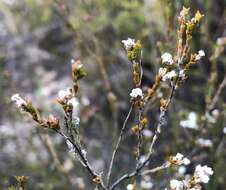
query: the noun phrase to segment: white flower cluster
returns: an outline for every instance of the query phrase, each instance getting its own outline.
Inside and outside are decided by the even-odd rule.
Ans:
[[[200,165],[196,166],[194,175],[194,179],[196,183],[208,183],[210,179],[210,176],[213,175],[213,171],[212,168],[209,167],[205,165],[203,166]]]
[[[184,164],[185,165],[189,165],[190,164],[190,160],[188,158],[184,157],[184,155],[180,153],[177,153],[175,157],[174,155],[171,159],[171,163],[178,165],[180,165]]]
[[[198,118],[196,113],[194,112],[190,112],[188,115],[187,119],[183,120],[180,121],[180,126],[184,128],[196,129],[198,128],[198,124],[197,122]]]
[[[27,104],[27,103],[19,94],[15,94],[11,96],[11,101],[15,102],[16,106],[23,111],[23,106],[26,106]]]
[[[201,58],[205,56],[205,54],[204,50],[199,50],[197,56],[196,57],[196,61],[200,60]]]
[[[135,39],[129,38],[127,40],[123,40],[120,42],[122,42],[124,46],[127,51],[131,50],[135,45]]]
[[[130,94],[130,97],[135,99],[139,97],[142,98],[143,98],[143,93],[141,89],[139,88],[135,88],[134,90],[133,88]]]
[[[173,70],[169,71],[168,73],[166,68],[160,67],[158,73],[159,76],[162,77],[162,81],[166,81],[171,80],[177,76],[177,74],[175,70]],[[183,81],[185,79],[186,75],[185,76],[185,72],[183,69],[179,71],[179,79],[180,77]]]
[[[200,183],[208,183],[210,179],[210,176],[213,175],[213,170],[209,167],[205,165],[206,166],[197,165],[199,166],[196,166],[194,174],[192,178],[191,179],[181,180],[172,179],[170,182],[170,186],[171,190],[185,190],[183,189],[192,190],[200,190]],[[190,183],[191,181],[189,180],[192,180],[192,183]]]
[[[169,65],[172,65],[174,62],[172,55],[169,53],[164,53],[163,55],[162,53],[161,60],[162,58],[162,63]]]
[[[171,70],[173,71],[168,72],[162,77],[162,81],[166,81],[171,80],[177,76],[177,74],[175,70]]]

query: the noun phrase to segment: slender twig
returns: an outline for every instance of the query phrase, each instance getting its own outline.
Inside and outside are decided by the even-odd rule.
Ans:
[[[216,104],[219,99],[221,93],[226,85],[226,73],[222,82],[221,82],[218,88],[216,93],[213,98],[210,105],[208,106],[208,110],[210,110],[214,108]]]
[[[137,166],[138,164],[140,159],[142,146],[142,131],[141,120],[142,110],[139,109],[138,114],[138,137],[137,152]]]
[[[126,129],[126,125],[128,121],[130,116],[133,109],[133,103],[130,107],[130,108],[125,120],[124,121],[123,125],[121,129],[120,134],[115,147],[113,151],[111,159],[109,168],[107,176],[107,188],[109,185],[110,179],[112,171],[113,164],[114,162],[115,156],[117,152],[123,136]]]
[[[156,167],[152,169],[146,170],[139,175],[143,175],[141,176],[149,174],[151,173],[154,173],[163,169],[169,168],[171,164],[170,162],[166,162],[160,166]]]
[[[141,108],[137,108],[139,109],[138,112],[138,137],[137,152],[137,166],[138,166],[141,154],[142,144],[142,131],[141,120],[141,116],[143,112],[143,105]],[[140,76],[139,87],[140,89],[141,85],[143,75],[142,60],[142,51],[141,49],[139,64],[139,70],[140,74],[139,72]]]

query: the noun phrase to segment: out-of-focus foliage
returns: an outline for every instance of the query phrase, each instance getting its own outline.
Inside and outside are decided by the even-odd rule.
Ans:
[[[70,84],[70,67],[69,62],[71,58],[80,58],[88,72],[88,76],[81,84],[81,92],[79,93],[82,142],[87,148],[91,163],[97,171],[106,171],[110,160],[110,156],[113,140],[121,126],[128,109],[129,92],[132,86],[131,77],[131,68],[122,47],[121,40],[129,37],[140,39],[143,45],[142,63],[144,67],[144,76],[143,85],[150,86],[159,67],[161,53],[166,52],[172,53],[176,51],[177,24],[177,17],[183,5],[190,7],[193,14],[198,8],[205,16],[204,20],[198,29],[193,34],[192,51],[196,52],[200,49],[205,49],[206,57],[194,68],[190,78],[178,92],[168,114],[168,122],[157,144],[150,166],[158,166],[170,155],[180,152],[187,154],[193,162],[186,170],[186,174],[191,174],[198,163],[211,165],[215,173],[209,184],[203,189],[216,190],[223,190],[226,185],[226,148],[225,135],[222,130],[226,125],[226,89],[222,90],[220,97],[210,112],[215,109],[219,111],[216,121],[209,122],[205,113],[226,73],[226,54],[224,49],[218,56],[214,56],[218,49],[217,40],[226,36],[226,3],[222,0],[189,1],[157,0],[50,0],[0,0],[0,187],[4,189],[17,183],[14,176],[29,176],[27,189],[93,189],[92,185],[88,183],[86,179],[88,174],[67,153],[67,148],[64,141],[59,137],[44,131],[31,127],[34,123],[27,121],[27,117],[21,119],[10,103],[10,97],[14,92],[26,93],[40,109],[44,115],[50,111],[62,116],[62,111],[55,101],[59,89],[66,89]],[[119,175],[118,171],[125,172],[129,169],[134,168],[133,149],[136,143],[135,138],[129,129],[134,122],[131,118],[126,137],[116,159],[117,167],[113,169],[113,178]],[[150,176],[154,189],[163,189],[168,186],[169,180],[179,174],[174,170],[166,170]],[[148,131],[153,132],[158,118],[158,100],[152,102],[147,113],[149,121]],[[180,120],[186,120],[190,112],[195,112],[197,119],[198,130],[184,128],[180,127]],[[115,109],[117,114],[113,113],[114,108],[109,102],[109,95],[112,91],[116,95],[118,104]],[[196,142],[199,138],[210,139],[213,145],[204,147]],[[149,143],[151,138],[146,138],[144,143]],[[51,146],[58,156],[53,154]]]

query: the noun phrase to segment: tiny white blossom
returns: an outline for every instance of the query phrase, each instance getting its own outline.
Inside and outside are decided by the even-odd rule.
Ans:
[[[153,135],[152,131],[148,129],[144,129],[143,131],[142,129],[142,133],[144,137],[149,138],[153,136]]]
[[[197,141],[198,144],[203,147],[212,147],[213,144],[211,140],[209,139],[207,139],[199,138]]]
[[[149,181],[142,180],[140,186],[141,184],[141,188],[145,189],[149,189],[148,190],[152,188],[153,186],[153,184]]]
[[[127,190],[133,190],[134,189],[134,185],[132,184],[128,184],[127,186]]]
[[[134,90],[133,88],[130,94],[131,98],[135,98],[139,97],[143,98],[143,93],[141,89],[139,88],[135,88]]]
[[[11,96],[11,101],[15,102],[16,106],[21,109],[22,109],[22,107],[27,105],[27,103],[19,94],[15,94]]]
[[[162,53],[161,60],[162,58],[162,63],[169,64],[167,65],[172,65],[174,62],[172,55],[169,53],[164,53],[163,55]]]
[[[170,188],[173,190],[183,190],[184,185],[182,181],[176,180],[174,179],[170,181]]]
[[[196,57],[196,61],[200,60],[201,58],[205,56],[205,54],[204,50],[199,50],[197,56]]]
[[[198,167],[197,165],[195,169],[194,178],[196,183],[208,183],[209,180],[211,175],[213,175],[213,171],[212,168],[209,167],[205,165],[204,166],[198,165]]]
[[[180,122],[180,126],[184,128],[186,128],[197,129],[198,127],[197,119],[198,121],[197,114],[195,112],[191,112],[188,114],[188,118],[184,120],[181,120]]]
[[[162,77],[162,81],[172,80],[173,78],[177,76],[177,74],[175,70],[173,70],[167,73]]]
[[[177,153],[176,156],[172,157],[172,159],[171,159],[174,164],[181,165],[181,164],[188,165],[190,164],[190,160],[188,158],[184,157],[184,155],[180,153]]]
[[[60,101],[64,101],[66,97],[71,95],[71,93],[70,89],[66,89],[68,90],[60,90],[58,93],[58,98]]]
[[[184,175],[186,171],[186,167],[185,166],[181,166],[178,168],[178,172],[180,175]]]
[[[79,104],[78,100],[75,98],[71,98],[73,99],[68,100],[67,104],[70,105],[74,106],[72,107],[77,107]]]
[[[226,127],[223,128],[223,133],[226,134]]]
[[[183,80],[185,80],[186,79],[185,70],[183,69],[179,71],[179,77]]]
[[[188,165],[192,162],[187,158],[186,157],[183,159],[183,163],[184,165]]]
[[[135,39],[128,38],[127,40],[123,40],[120,42],[122,42],[124,46],[127,51],[131,50],[135,45]]]
[[[163,77],[167,72],[167,68],[160,67],[158,72],[159,76]]]

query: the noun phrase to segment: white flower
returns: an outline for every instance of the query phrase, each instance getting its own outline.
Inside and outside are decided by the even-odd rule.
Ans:
[[[179,165],[184,164],[185,165],[189,165],[190,164],[190,160],[188,158],[184,157],[184,155],[180,153],[177,153],[176,156],[172,157],[171,161],[172,161],[173,164]]]
[[[127,190],[133,190],[134,189],[134,185],[130,184],[127,185]]]
[[[74,106],[72,107],[77,107],[79,104],[78,100],[75,98],[71,98],[73,99],[68,100],[67,104],[70,105]]]
[[[186,79],[185,70],[183,69],[179,71],[179,77],[183,80],[185,80]]]
[[[226,127],[223,128],[223,133],[226,134]]]
[[[180,121],[180,126],[184,128],[186,128],[197,129],[198,127],[197,121],[198,117],[197,119],[197,114],[194,112],[190,112],[187,119],[185,120]]]
[[[21,109],[22,109],[24,108],[22,107],[27,105],[27,103],[19,94],[15,94],[11,96],[11,101],[15,102],[16,106]]]
[[[202,57],[206,55],[205,54],[204,50],[199,50],[198,55]]]
[[[70,97],[72,93],[70,89],[66,89],[68,90],[60,90],[58,93],[58,98],[60,101],[64,101],[66,97],[67,98],[69,95]]]
[[[197,141],[198,144],[203,147],[211,147],[213,144],[211,140],[209,139],[207,139],[199,138]]]
[[[124,45],[125,49],[128,51],[132,49],[135,45],[135,39],[128,38],[127,40],[123,40],[121,41]]]
[[[130,94],[131,98],[135,98],[140,97],[142,98],[143,97],[143,93],[141,89],[139,88],[135,88],[134,90],[133,88]]]
[[[185,166],[181,166],[178,168],[178,172],[180,175],[184,175],[186,171],[186,167]]]
[[[175,70],[173,70],[167,73],[162,77],[162,81],[165,81],[170,80],[177,76],[177,74]]]
[[[152,188],[153,186],[153,184],[152,183],[148,181],[142,180],[140,186],[141,184],[141,188],[145,189],[149,189],[148,190]]]
[[[196,165],[194,176],[196,184],[197,183],[208,183],[209,179],[210,179],[210,175],[213,175],[213,171],[212,168],[209,167],[205,165],[205,166],[198,165],[197,167]]]
[[[200,60],[201,58],[205,56],[205,54],[204,50],[199,50],[197,56],[196,57],[196,61]]]
[[[174,179],[170,181],[170,188],[173,190],[183,190],[184,185],[182,181],[176,180]]]
[[[162,53],[161,60],[162,58],[162,63],[169,64],[167,65],[172,65],[174,62],[171,54],[169,53],[164,53],[163,55]]]
[[[153,136],[153,135],[152,131],[148,129],[144,129],[143,131],[142,129],[142,133],[144,137],[149,138]]]
[[[163,77],[167,72],[167,68],[160,67],[158,73],[160,77]]]

